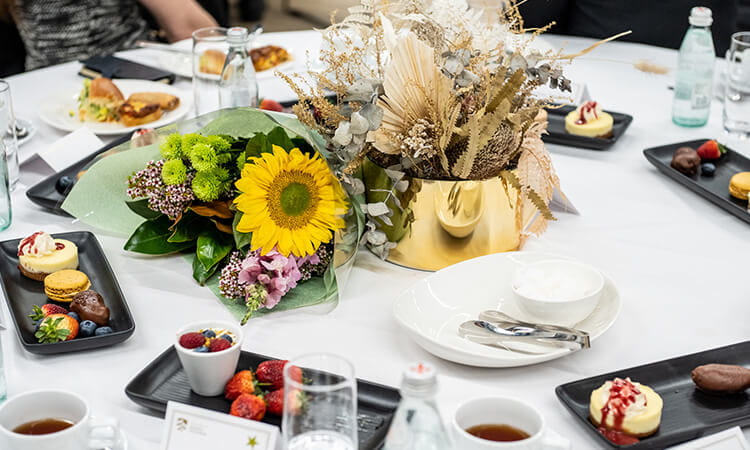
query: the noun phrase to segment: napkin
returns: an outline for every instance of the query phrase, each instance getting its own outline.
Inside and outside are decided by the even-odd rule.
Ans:
[[[36,154],[57,173],[84,158],[103,146],[104,142],[95,135],[92,131],[85,127],[81,127],[56,141],[46,148]]]
[[[670,448],[670,450],[749,450],[750,448],[744,435],[739,427],[734,427],[727,430],[707,436]]]

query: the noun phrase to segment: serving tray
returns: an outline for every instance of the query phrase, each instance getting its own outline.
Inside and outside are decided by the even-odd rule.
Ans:
[[[166,411],[168,401],[174,401],[226,413],[230,410],[231,402],[222,396],[210,397],[201,396],[192,392],[186,375],[179,360],[174,347],[169,347],[137,375],[127,386],[125,390],[127,396],[136,403],[145,407],[156,410],[162,413]],[[382,445],[392,418],[400,400],[400,395],[396,389],[389,387],[358,379],[357,384],[358,406],[358,427],[359,449],[379,449]],[[237,370],[254,369],[262,362],[273,358],[242,350]],[[277,426],[281,426],[281,417],[267,415],[262,421]]]
[[[645,149],[643,153],[647,160],[653,164],[658,170],[679,183],[728,212],[745,221],[750,223],[750,213],[747,209],[747,201],[742,201],[731,196],[728,191],[729,182],[732,176],[738,172],[750,171],[750,160],[741,154],[728,148],[726,153],[720,159],[715,161],[716,170],[713,177],[706,177],[699,173],[691,176],[683,174],[670,166],[673,154],[679,147],[687,146],[696,149],[708,139],[700,139]]]
[[[750,340],[740,343],[605,374],[561,385],[556,388],[558,398],[579,421],[584,428],[597,437],[603,446],[636,450],[645,449],[660,449],[736,426],[750,425],[750,398],[745,392],[736,394],[710,394],[697,389],[691,379],[691,371],[698,366],[711,363],[719,363],[746,366],[750,366]],[[625,446],[613,444],[601,435],[589,419],[589,401],[591,392],[615,377],[628,378],[651,387],[662,397],[664,403],[660,427],[654,435],[644,438],[638,443]]]
[[[604,111],[613,116],[613,123],[612,136],[608,138],[595,138],[576,135],[568,133],[565,128],[565,116],[570,112],[576,109],[576,106],[570,105],[551,108],[546,109],[548,116],[548,134],[542,135],[543,142],[596,150],[605,150],[614,144],[625,132],[634,118],[627,114],[608,111]]]
[[[18,337],[25,350],[38,354],[54,354],[86,350],[113,345],[125,341],[134,332],[135,324],[116,278],[107,260],[99,243],[93,234],[89,232],[54,233],[53,238],[67,239],[78,246],[79,270],[87,274],[91,282],[91,289],[100,293],[110,311],[109,325],[115,332],[102,336],[95,336],[54,343],[39,343],[34,335],[36,329],[29,316],[33,305],[42,305],[46,303],[59,304],[68,307],[64,304],[51,301],[45,294],[43,281],[37,281],[23,276],[17,266],[18,262],[17,250],[20,239],[8,240],[0,243],[0,279],[4,295],[14,322]]]

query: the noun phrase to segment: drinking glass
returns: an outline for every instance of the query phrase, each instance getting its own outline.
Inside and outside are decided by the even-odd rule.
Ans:
[[[10,226],[12,218],[10,187],[8,171],[7,154],[4,139],[0,139],[0,232],[6,229]]]
[[[724,128],[730,135],[741,138],[750,138],[750,32],[739,32],[732,35],[730,50],[727,54],[726,86],[724,99],[723,120]]]
[[[228,53],[227,29],[220,27],[210,27],[196,30],[192,35],[193,41],[192,57],[194,102],[196,115],[200,115],[220,109],[219,100],[219,83],[223,66],[223,57],[217,73],[207,73],[205,69],[208,56],[213,52],[221,52],[223,56]],[[201,71],[201,58],[205,60]]]
[[[0,79],[0,135],[3,139],[5,146],[5,150],[10,189],[13,190],[19,177],[18,144],[16,130],[16,122],[13,110],[9,83]]]
[[[287,450],[353,450],[357,448],[357,389],[353,366],[347,360],[332,354],[319,353],[302,356],[291,361],[284,367],[284,406],[282,422],[282,430]],[[302,373],[302,383],[298,376],[300,368]]]

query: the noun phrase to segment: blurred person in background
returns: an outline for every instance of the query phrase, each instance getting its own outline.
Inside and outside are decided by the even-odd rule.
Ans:
[[[25,71],[73,60],[85,59],[92,56],[110,54],[123,49],[132,48],[137,40],[147,38],[149,30],[146,21],[141,15],[138,8],[138,2],[154,17],[170,42],[190,37],[195,29],[217,25],[216,20],[194,0],[0,0],[0,12],[6,11],[6,16],[11,17],[16,26],[25,50]]]

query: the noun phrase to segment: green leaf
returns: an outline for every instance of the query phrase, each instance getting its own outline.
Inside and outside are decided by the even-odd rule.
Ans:
[[[167,216],[162,216],[157,219],[146,221],[139,226],[133,233],[125,244],[124,249],[135,252],[146,254],[157,255],[173,253],[193,247],[194,243],[190,242],[173,243],[168,241],[173,231],[170,230],[171,222]]]
[[[201,220],[201,216],[196,214],[191,211],[186,211],[180,221],[174,226],[174,230],[171,236],[167,240],[171,243],[177,243],[190,242],[196,240],[201,231],[202,226],[206,226],[205,221]]]
[[[228,235],[224,236],[215,229],[208,228],[202,231],[197,240],[196,253],[197,258],[204,269],[208,270],[217,265],[231,251],[232,246],[229,240]]]
[[[313,155],[317,152],[305,139],[298,137],[291,139],[293,144],[293,148],[298,148],[302,152],[306,154]]]
[[[144,218],[148,220],[152,220],[157,218],[163,214],[153,210],[148,207],[148,199],[146,198],[137,200],[125,202],[130,209],[135,213]]]
[[[246,158],[255,157],[259,157],[263,153],[272,153],[272,147],[267,136],[261,133],[257,133],[248,141],[245,147],[245,154]]]
[[[237,211],[234,216],[232,228],[235,245],[237,249],[241,250],[245,247],[250,245],[252,238],[252,233],[245,233],[237,231],[237,226],[239,222],[243,215],[243,212]]]
[[[201,286],[205,285],[208,280],[216,273],[219,266],[219,263],[210,268],[206,269],[196,256],[192,263],[193,273],[193,277]]]
[[[294,144],[283,127],[275,127],[268,135],[268,140],[271,144],[280,146],[289,152],[293,147],[294,149]]]

